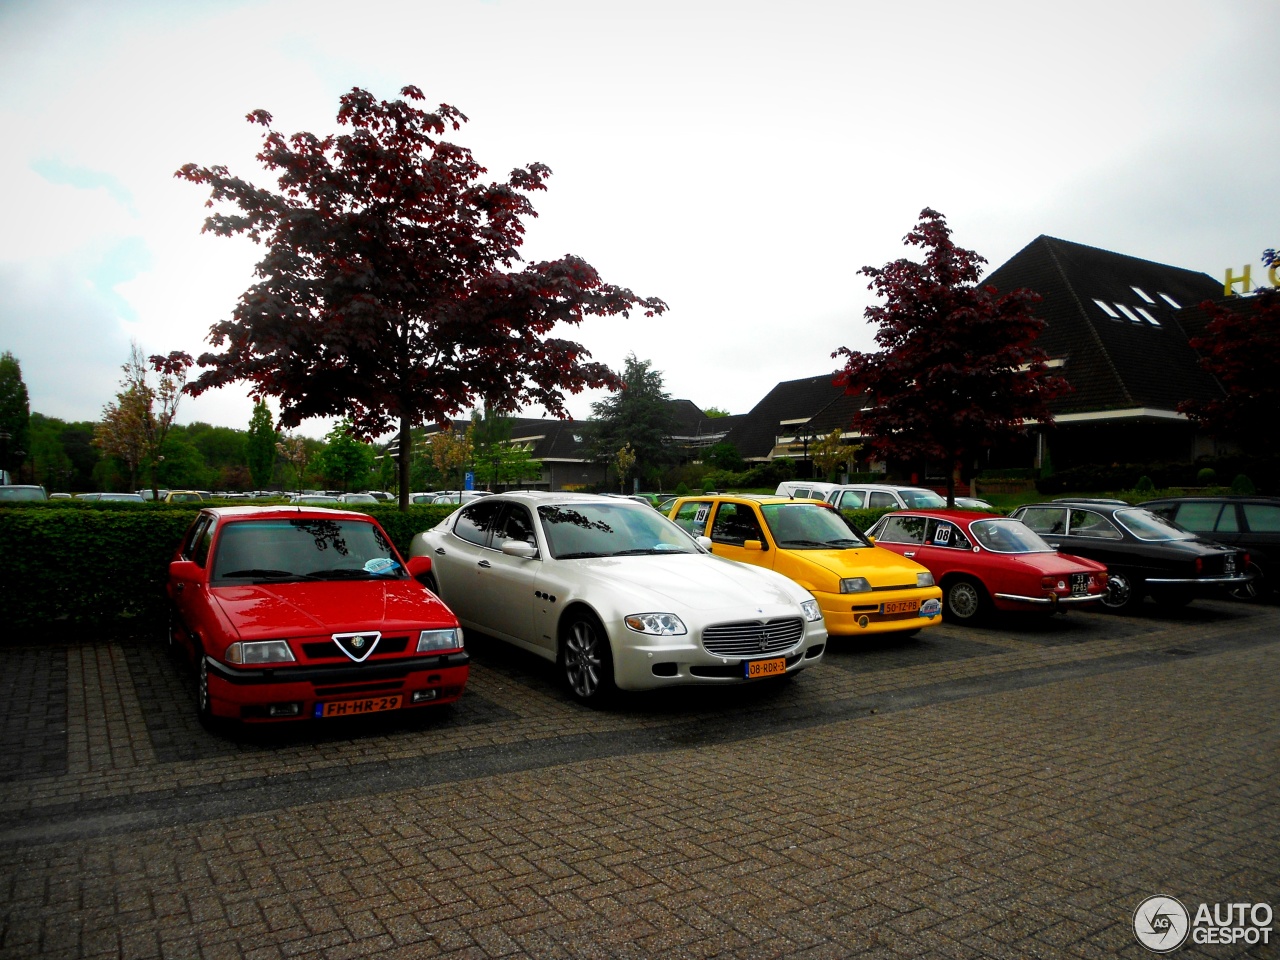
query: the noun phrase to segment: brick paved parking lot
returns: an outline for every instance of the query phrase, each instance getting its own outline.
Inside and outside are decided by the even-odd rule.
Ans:
[[[633,697],[605,713],[580,708],[559,691],[549,665],[477,637],[469,692],[452,712],[292,725],[221,739],[195,723],[189,680],[155,637],[122,643],[0,647],[0,957],[610,958],[699,957],[1147,957],[1133,934],[1133,911],[1145,897],[1165,893],[1187,904],[1267,903],[1280,910],[1280,700],[1280,607],[1201,602],[1175,612],[1001,620],[981,630],[944,626],[907,641],[833,642],[824,662],[787,684]],[[1187,942],[1177,957],[1280,956],[1276,943],[1222,945]]]

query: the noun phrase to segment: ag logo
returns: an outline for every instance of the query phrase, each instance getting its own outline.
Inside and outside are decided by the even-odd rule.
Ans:
[[[1134,933],[1139,943],[1150,951],[1157,953],[1168,953],[1180,947],[1186,940],[1190,925],[1190,917],[1185,907],[1175,898],[1163,895],[1158,895],[1147,898],[1138,905],[1133,918]]]

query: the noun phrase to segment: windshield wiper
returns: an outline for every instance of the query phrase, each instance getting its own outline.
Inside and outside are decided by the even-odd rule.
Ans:
[[[219,579],[251,579],[260,581],[299,580],[311,579],[310,575],[295,573],[291,571],[275,569],[252,568],[217,574]]]
[[[792,546],[809,547],[813,548],[824,549],[832,545],[832,543],[808,539],[790,539],[779,541],[780,546],[788,547]],[[841,541],[834,541],[837,543]]]
[[[852,538],[842,538],[833,540],[827,542],[832,545],[842,545],[851,544],[857,547],[864,547],[871,546],[864,541]]]
[[[335,568],[313,571],[308,577],[318,580],[354,580],[376,578],[385,578],[389,575],[387,571],[372,572],[359,568],[351,568]]]
[[[556,559],[561,560],[591,558],[599,558],[607,555],[597,552],[585,552],[568,553],[556,555]]]

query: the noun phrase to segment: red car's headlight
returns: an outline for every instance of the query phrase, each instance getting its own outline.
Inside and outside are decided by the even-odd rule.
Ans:
[[[447,650],[463,649],[464,645],[462,632],[460,628],[438,630],[424,630],[420,632],[416,650],[419,653],[429,653]]]
[[[235,642],[227,648],[225,659],[230,663],[249,665],[271,663],[294,662],[295,658],[292,653],[287,642],[282,640],[255,642]]]

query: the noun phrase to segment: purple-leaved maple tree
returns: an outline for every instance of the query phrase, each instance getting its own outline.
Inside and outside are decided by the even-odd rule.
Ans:
[[[1031,313],[1040,296],[1023,288],[1002,295],[992,286],[978,284],[984,257],[954,244],[943,215],[927,207],[903,243],[925,249],[924,263],[902,258],[879,268],[864,266],[860,272],[872,279],[869,286],[885,302],[866,308],[864,316],[875,326],[879,352],[866,353],[843,347],[831,354],[846,361],[835,382],[867,400],[853,422],[872,451],[898,459],[928,458],[946,464],[948,505],[954,505],[956,465],[973,461],[981,450],[1022,433],[1030,424],[1052,420],[1046,401],[1067,388],[1065,382],[1049,373],[1044,352],[1035,345],[1045,323]]]
[[[1276,426],[1280,419],[1280,304],[1280,289],[1262,288],[1252,296],[1232,298],[1225,303],[1205,302],[1200,307],[1210,318],[1202,333],[1190,340],[1191,347],[1201,354],[1201,367],[1214,376],[1223,391],[1223,396],[1210,400],[1187,400],[1177,408],[1214,436],[1235,442],[1243,449],[1260,455],[1273,456],[1280,452]]]
[[[425,99],[419,88],[407,86],[398,100],[382,101],[357,87],[341,97],[337,120],[343,131],[320,138],[304,131],[288,137],[272,129],[271,115],[259,109],[246,118],[266,130],[258,160],[277,177],[277,189],[261,189],[217,166],[184,165],[175,176],[211,188],[208,207],[232,206],[236,212],[215,212],[206,219],[203,230],[224,236],[245,235],[266,248],[253,284],[240,298],[230,318],[212,326],[208,341],[221,352],[206,352],[197,359],[204,371],[187,385],[190,394],[245,381],[256,399],[275,396],[280,405],[279,425],[288,428],[314,417],[348,417],[356,435],[366,439],[399,430],[400,508],[408,506],[411,426],[444,422],[481,400],[504,412],[535,404],[563,418],[566,392],[621,385],[619,377],[577,343],[548,336],[558,323],[578,325],[589,315],[660,314],[665,303],[604,282],[590,264],[571,254],[550,262],[523,262],[524,218],[537,216],[528,194],[544,189],[551,171],[540,162],[513,170],[505,181],[481,182],[487,172],[466,149],[444,138],[468,119],[449,104],[428,113],[413,103]]]

